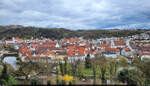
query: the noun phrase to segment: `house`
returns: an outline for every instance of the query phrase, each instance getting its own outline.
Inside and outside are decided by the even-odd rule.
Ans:
[[[105,44],[107,43],[103,44],[97,44],[97,48],[102,49],[104,49],[110,47],[110,44]]]
[[[124,41],[120,40],[114,40],[114,46],[117,48],[123,48],[127,45],[126,44]]]
[[[24,40],[18,37],[13,37],[12,40],[16,43],[20,43],[24,42]]]
[[[120,55],[120,50],[116,48],[105,48],[105,52],[109,54],[114,54],[112,53],[119,55]]]
[[[7,40],[5,41],[6,45],[9,44],[14,44],[15,42],[14,41],[10,39],[11,40]]]
[[[23,43],[24,41],[24,40],[18,37],[13,37],[12,39],[8,40],[5,41],[6,44],[12,44],[19,43]]]
[[[143,39],[148,40],[149,39],[149,35],[145,33],[141,33],[140,35],[140,39]]]
[[[104,56],[107,58],[117,58],[120,54],[120,50],[116,48],[105,48],[105,52],[103,52]]]
[[[139,39],[141,37],[138,35],[132,35],[132,38],[135,39]]]
[[[47,62],[64,62],[64,59],[66,59],[70,62],[77,60],[81,60],[84,61],[88,54],[89,56],[90,54],[90,58],[95,58],[95,55],[102,54],[103,54],[108,58],[118,58],[120,55],[120,50],[122,55],[127,56],[131,53],[131,51],[124,41],[119,39],[120,38],[103,38],[98,40],[87,40],[76,38],[69,38],[71,39],[67,39],[59,41],[57,40],[53,41],[49,39],[40,39],[30,40],[30,43],[25,43],[24,41],[22,44],[20,39],[19,50],[19,56],[23,58],[21,59],[24,61]],[[18,41],[13,43],[19,43],[17,38]],[[12,40],[16,40],[16,37],[15,39]],[[120,49],[121,47],[122,49],[122,50]],[[98,41],[100,40],[100,42]]]
[[[138,52],[141,57],[141,60],[146,59],[150,59],[150,44],[145,44],[138,47]]]
[[[141,60],[145,60],[149,59],[150,61],[150,52],[142,52],[144,53],[140,54],[141,56]]]
[[[80,60],[78,59],[83,60],[85,59],[85,52],[86,48],[82,46],[79,46],[75,45],[73,46],[69,46],[67,47],[68,51],[67,49],[68,59],[69,61],[76,60]]]
[[[24,58],[24,61],[27,62],[31,61],[36,62],[50,62],[51,60],[51,58],[50,57],[46,57],[34,56],[28,56]]]
[[[122,54],[120,55],[126,56],[127,56],[127,57],[132,55],[131,49],[129,48],[124,48],[121,52]]]

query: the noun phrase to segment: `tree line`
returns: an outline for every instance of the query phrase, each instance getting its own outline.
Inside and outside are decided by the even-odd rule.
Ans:
[[[55,40],[56,39],[68,38],[75,37],[82,37],[86,39],[96,39],[102,37],[124,37],[132,35],[139,34],[143,32],[148,31],[146,30],[119,30],[115,31],[111,30],[70,30],[63,28],[46,28],[30,27],[18,27],[14,28],[5,26],[6,27],[2,26],[4,27],[1,26],[0,29],[0,39],[10,39],[12,37],[16,37],[27,38],[27,39],[32,37],[34,38],[38,38],[43,37],[53,39]]]

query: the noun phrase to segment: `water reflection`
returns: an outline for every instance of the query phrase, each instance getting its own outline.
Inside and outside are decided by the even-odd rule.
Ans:
[[[5,57],[3,61],[4,62],[8,63],[9,64],[14,68],[16,69],[16,61],[17,63],[16,57]]]

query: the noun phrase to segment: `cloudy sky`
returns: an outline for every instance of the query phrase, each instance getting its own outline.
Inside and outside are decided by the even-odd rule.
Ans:
[[[134,28],[150,28],[150,0],[0,0],[0,25],[19,25],[30,26],[45,27],[49,27],[66,28],[75,30],[80,29],[103,29],[118,28],[122,29],[127,28],[131,29]]]

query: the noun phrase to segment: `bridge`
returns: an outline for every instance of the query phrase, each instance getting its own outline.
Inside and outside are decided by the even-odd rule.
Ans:
[[[12,52],[10,53],[3,53],[1,57],[0,58],[1,63],[5,57],[12,56],[18,57],[18,53],[16,52]]]

